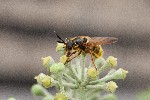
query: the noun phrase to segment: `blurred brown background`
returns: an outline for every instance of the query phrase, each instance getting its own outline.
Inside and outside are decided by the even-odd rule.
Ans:
[[[34,98],[30,92],[30,88],[32,84],[36,83],[33,77],[41,72],[45,72],[45,70],[42,66],[41,57],[43,57],[51,55],[56,60],[58,60],[59,54],[55,52],[56,42],[56,36],[50,33],[54,30],[64,38],[67,37],[71,37],[80,35],[97,36],[113,36],[119,38],[118,43],[111,45],[107,45],[103,47],[105,52],[104,57],[106,58],[110,55],[114,56],[118,58],[118,66],[123,68],[129,71],[129,73],[124,81],[122,80],[118,81],[119,88],[117,92],[118,100],[136,100],[135,96],[139,91],[143,90],[149,86],[150,80],[150,58],[150,4],[150,0],[80,0],[14,0],[0,0],[0,100],[6,100],[9,96],[13,96],[19,100],[40,100],[40,98],[35,97]]]

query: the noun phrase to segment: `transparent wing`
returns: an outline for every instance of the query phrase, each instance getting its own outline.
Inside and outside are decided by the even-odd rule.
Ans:
[[[88,41],[87,46],[93,46],[97,45],[110,44],[114,43],[118,41],[118,38],[112,37],[92,37],[89,39],[89,43]]]

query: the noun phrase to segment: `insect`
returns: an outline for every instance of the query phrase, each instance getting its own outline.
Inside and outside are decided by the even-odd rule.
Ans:
[[[110,44],[117,42],[118,39],[114,37],[95,37],[83,36],[79,36],[71,38],[67,38],[64,40],[57,34],[56,34],[58,39],[60,40],[56,42],[60,43],[64,43],[65,47],[64,46],[65,50],[65,54],[69,59],[66,60],[65,64],[69,62],[73,59],[80,55],[83,52],[87,54],[90,54],[91,59],[93,64],[97,71],[97,68],[95,64],[94,63],[94,57],[97,58],[99,58],[101,55],[101,45]],[[73,54],[77,54],[74,57],[70,58]]]

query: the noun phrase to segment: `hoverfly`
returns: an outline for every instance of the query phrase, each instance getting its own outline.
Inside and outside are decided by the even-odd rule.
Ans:
[[[93,64],[97,71],[97,68],[94,63],[94,58],[92,57],[99,58],[101,55],[101,45],[110,44],[117,42],[118,39],[114,37],[95,37],[83,36],[79,36],[71,38],[66,38],[65,41],[57,34],[56,34],[58,39],[60,39],[60,40],[56,42],[60,43],[64,43],[65,49],[65,54],[68,58],[72,56],[74,54],[76,54],[76,56],[72,57],[74,58],[68,59],[67,60],[65,63],[65,64],[69,62],[73,59],[80,55],[83,52],[87,54],[87,53],[90,54],[91,58]]]

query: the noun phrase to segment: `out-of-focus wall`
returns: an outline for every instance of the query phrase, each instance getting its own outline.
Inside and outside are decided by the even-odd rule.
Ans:
[[[134,93],[137,91],[138,87],[142,88],[146,88],[149,84],[150,80],[150,73],[149,75],[150,67],[149,59],[150,57],[150,33],[150,1],[148,0],[93,0],[95,1],[89,0],[33,0],[0,0],[0,79],[3,83],[8,82],[17,82],[32,83],[34,79],[32,78],[36,75],[41,72],[45,72],[41,62],[41,57],[46,56],[52,55],[55,60],[59,60],[59,55],[55,51],[56,43],[56,39],[55,35],[50,33],[54,30],[64,38],[69,37],[80,35],[99,36],[114,36],[119,38],[118,43],[111,45],[107,45],[103,47],[105,51],[104,57],[106,58],[107,56],[112,55],[118,58],[118,65],[129,71],[129,73],[126,80],[118,82],[120,87],[129,90],[133,89]]]

